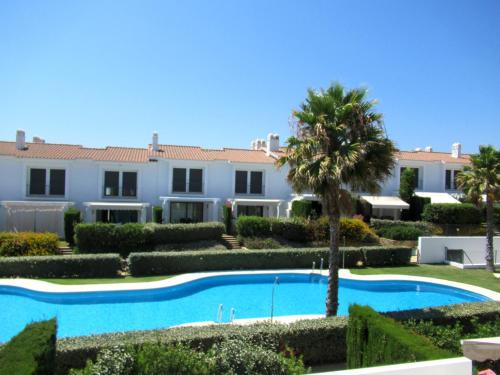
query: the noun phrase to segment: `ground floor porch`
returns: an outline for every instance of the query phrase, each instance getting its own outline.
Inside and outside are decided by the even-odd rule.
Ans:
[[[83,217],[85,222],[123,223],[145,223],[147,220],[147,209],[150,205],[149,203],[129,202],[83,202]]]

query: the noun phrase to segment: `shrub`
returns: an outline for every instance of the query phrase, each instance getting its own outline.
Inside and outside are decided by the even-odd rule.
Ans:
[[[210,354],[214,357],[216,370],[216,374],[226,374],[251,375],[256,374],[281,375],[301,375],[305,373],[305,369],[301,360],[296,358],[291,352],[289,358],[268,348],[247,342],[241,338],[231,338],[220,343],[215,344]]]
[[[182,243],[209,240],[219,240],[224,232],[225,230],[224,224],[219,222],[203,222],[205,223],[185,224],[147,224],[144,226],[145,242],[150,244],[151,247],[158,245],[173,243]]]
[[[170,252],[131,253],[128,259],[131,274],[135,276],[160,275],[178,274],[188,272],[246,269],[310,268],[313,261],[319,266],[322,257],[326,265],[329,255],[329,248],[306,248],[302,249],[294,248],[292,249],[241,250],[230,251],[224,250],[217,250]],[[365,248],[341,248],[340,255],[341,265],[350,268],[365,264],[369,266],[386,265],[399,265],[408,264],[411,256],[412,249],[407,247],[367,247]]]
[[[70,375],[135,375],[135,359],[130,349],[121,347],[114,347],[105,349],[98,354],[95,362],[88,360],[84,369],[72,369],[68,374]]]
[[[367,267],[368,266],[372,267],[389,266],[396,266],[405,265],[409,264],[411,259],[412,253],[412,248],[408,247],[366,247],[362,249]]]
[[[57,254],[58,246],[58,238],[57,234],[53,233],[16,232],[0,232],[0,256],[25,256],[48,255]]]
[[[0,259],[0,277],[68,277],[112,277],[117,276],[118,272],[121,268],[121,257],[117,254],[101,254],[97,255],[82,255],[60,256],[44,256],[20,257]]]
[[[12,375],[53,375],[55,368],[56,340],[56,319],[38,322],[29,324],[16,336],[9,341],[0,351],[0,373]]]
[[[422,214],[422,218],[423,220],[438,224],[478,224],[481,222],[482,218],[481,210],[473,204],[467,203],[459,203],[457,204],[430,204],[426,205]]]
[[[251,216],[239,216],[236,221],[236,229],[239,236],[246,237],[269,237],[271,234],[271,223],[270,219],[265,217]]]
[[[272,238],[252,237],[244,237],[241,239],[245,247],[249,249],[277,249],[282,247],[280,243],[276,240]]]
[[[74,245],[74,226],[81,222],[81,212],[77,209],[72,207],[67,209],[64,213],[64,229],[65,239],[71,246]]]
[[[80,253],[94,253],[117,252],[124,256],[128,255],[131,252],[145,250],[146,240],[142,224],[131,223],[123,224],[89,223],[79,224],[75,227],[75,234],[76,244]]]
[[[426,234],[423,230],[406,226],[394,226],[386,228],[377,230],[377,234],[382,237],[395,240],[418,240],[418,236],[423,236]]]
[[[367,306],[352,305],[349,309],[349,321],[347,329],[347,364],[349,368],[367,367],[400,363],[431,360],[453,357],[452,353],[438,348],[425,338],[414,334],[390,318],[382,316]]]
[[[223,220],[225,227],[225,231],[227,234],[231,234],[233,230],[232,225],[232,219],[233,221],[232,212],[232,208],[230,204],[225,204],[223,207]]]
[[[378,238],[371,228],[366,223],[359,219],[349,218],[340,218],[340,237],[342,241],[345,237],[345,241],[360,243],[372,243],[377,242]],[[308,224],[308,229],[309,237],[314,241],[325,242],[329,241],[330,231],[329,224],[329,220],[327,216],[324,216],[317,220],[311,221]]]
[[[161,224],[163,221],[163,208],[160,206],[155,206],[153,207],[152,216],[152,220],[154,223]]]
[[[401,219],[405,221],[417,221],[421,220],[421,215],[426,205],[431,203],[431,199],[426,197],[421,197],[414,195],[406,201],[409,203],[409,209],[401,211]]]
[[[274,218],[270,219],[271,231],[273,235],[278,236],[290,241],[301,242],[307,242],[309,239],[306,223],[305,221],[297,219],[281,219]]]
[[[422,221],[411,221],[389,220],[375,219],[371,219],[370,226],[377,234],[379,230],[382,230],[394,227],[400,227],[415,228],[420,230],[426,235],[438,234],[439,228],[433,224],[428,222]]]
[[[417,175],[414,169],[407,167],[401,172],[400,179],[399,195],[401,199],[407,202],[414,196],[415,189],[418,183]]]
[[[292,202],[291,212],[291,216],[295,218],[303,218],[305,219],[310,218],[312,210],[312,202],[307,200],[296,200]]]

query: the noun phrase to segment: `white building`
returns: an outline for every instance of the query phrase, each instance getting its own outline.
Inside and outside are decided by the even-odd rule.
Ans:
[[[109,147],[103,148],[86,148],[79,145],[50,144],[35,136],[30,143],[26,142],[24,131],[18,130],[15,142],[0,141],[0,230],[18,230],[54,231],[63,236],[63,212],[71,205],[81,210],[86,221],[123,222],[133,221],[142,222],[151,220],[153,205],[163,206],[164,222],[180,222],[221,220],[223,204],[231,205],[234,215],[286,216],[292,200],[307,197],[295,195],[286,180],[287,168],[278,169],[274,162],[283,154],[277,134],[269,134],[267,140],[260,139],[253,141],[250,149],[206,149],[190,146],[161,145],[158,141],[158,134],[153,133],[152,144],[144,148]],[[468,162],[468,156],[460,156],[460,146],[455,145],[454,154],[426,151],[402,152],[398,153],[398,166],[383,188],[383,196],[397,196],[401,167],[410,167],[418,169],[419,191],[437,193],[454,192],[453,173]],[[378,206],[374,203],[373,209],[401,210],[394,206]]]

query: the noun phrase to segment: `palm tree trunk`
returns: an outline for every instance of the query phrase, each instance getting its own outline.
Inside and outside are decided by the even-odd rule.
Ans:
[[[485,258],[486,264],[486,270],[490,272],[494,272],[494,265],[493,246],[494,224],[494,214],[493,201],[490,193],[488,191],[486,194],[486,211],[487,231],[487,235],[486,254]]]
[[[333,316],[337,315],[339,301],[338,303],[339,275],[339,240],[340,218],[340,213],[338,209],[329,204],[329,208],[328,212],[329,218],[330,240],[329,265],[329,272],[328,287],[326,305],[326,316]]]

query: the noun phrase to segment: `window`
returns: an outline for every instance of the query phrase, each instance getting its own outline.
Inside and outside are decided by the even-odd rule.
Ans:
[[[28,195],[38,195],[61,196],[65,195],[65,169],[53,169],[31,168],[29,171],[29,178]],[[47,180],[49,183],[47,186]]]
[[[192,223],[203,222],[203,212],[204,204],[201,202],[171,202],[170,209],[170,223]]]
[[[104,196],[111,197],[120,195],[119,194],[119,172],[110,171],[106,171],[105,173],[104,184]]]
[[[263,215],[263,206],[258,206],[242,205],[238,205],[237,208],[237,216],[258,216],[262,217]]]
[[[32,195],[45,195],[46,179],[46,170],[44,169],[36,169],[32,168],[34,169],[30,169],[30,175],[29,194]]]
[[[118,223],[122,224],[127,223],[137,223],[139,216],[137,210],[96,210],[96,221],[106,223]]]
[[[177,168],[173,168],[173,175],[172,192],[179,192],[202,193],[203,189],[203,169],[195,169]]]
[[[456,190],[457,188],[457,186],[456,179],[459,171],[457,170],[446,170],[445,179],[445,189],[448,190]]]
[[[137,172],[129,172],[109,171],[105,171],[104,176],[104,197],[137,197]]]
[[[236,171],[235,178],[235,194],[263,194],[263,172],[259,171],[250,171],[252,172],[244,171]],[[248,184],[248,180],[250,180],[250,184]]]
[[[134,197],[137,196],[137,173],[135,172],[123,172],[122,192],[122,196],[130,197]]]
[[[405,169],[409,169],[413,170],[414,174],[414,188],[417,189],[422,189],[423,183],[420,173],[420,172],[419,168],[401,167],[400,172],[400,179]]]
[[[65,194],[65,170],[61,169],[51,169],[50,172],[50,177],[49,194],[51,195],[55,195],[64,196]]]

